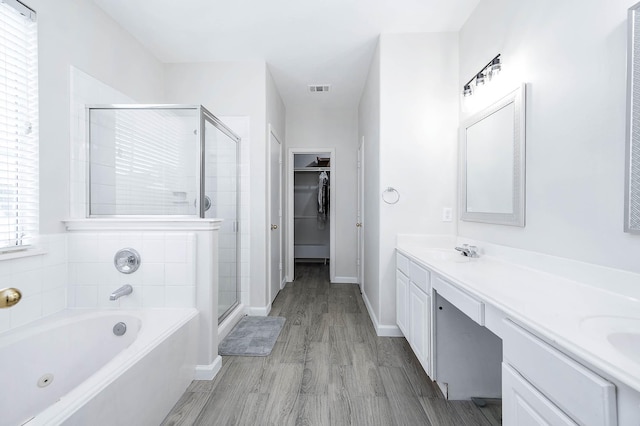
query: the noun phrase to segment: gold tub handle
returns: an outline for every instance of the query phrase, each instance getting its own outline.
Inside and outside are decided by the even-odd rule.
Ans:
[[[0,291],[0,308],[8,308],[13,306],[21,300],[22,296],[21,292],[15,288],[6,288],[1,290]]]

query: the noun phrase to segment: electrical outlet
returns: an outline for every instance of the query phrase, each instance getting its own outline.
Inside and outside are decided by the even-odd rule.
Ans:
[[[452,220],[452,208],[448,207],[444,207],[442,213],[442,221],[445,222],[451,222]]]

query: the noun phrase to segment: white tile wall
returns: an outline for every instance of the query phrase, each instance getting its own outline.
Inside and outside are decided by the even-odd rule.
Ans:
[[[12,308],[0,310],[0,332],[6,331],[60,311],[66,308],[67,300],[67,283],[68,279],[66,238],[65,234],[53,234],[49,235],[41,235],[36,244],[45,254],[13,259],[0,260],[0,288],[13,287],[18,288],[22,293],[23,299]]]
[[[72,232],[68,234],[69,244],[69,307],[90,308],[195,307],[196,265],[196,233],[173,231],[147,231],[135,232]],[[140,268],[132,274],[123,274],[117,271],[113,263],[114,254],[121,248],[132,248],[139,252],[141,259]],[[109,294],[124,284],[131,284],[134,292],[115,301],[109,301]]]

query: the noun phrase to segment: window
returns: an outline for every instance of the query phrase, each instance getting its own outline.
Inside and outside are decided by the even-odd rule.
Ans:
[[[18,250],[26,248],[31,244],[38,231],[38,117],[37,62],[37,36],[36,15],[33,11],[17,0],[3,0],[0,4],[0,251]]]

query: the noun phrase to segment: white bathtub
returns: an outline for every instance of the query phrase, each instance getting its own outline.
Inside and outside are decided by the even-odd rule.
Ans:
[[[116,425],[158,425],[182,394],[193,378],[196,358],[197,309],[149,309],[133,311],[110,310],[106,311],[68,310],[26,326],[0,335],[0,387],[2,395],[0,399],[0,425]],[[125,322],[127,330],[123,336],[114,336],[113,327],[117,322]]]

